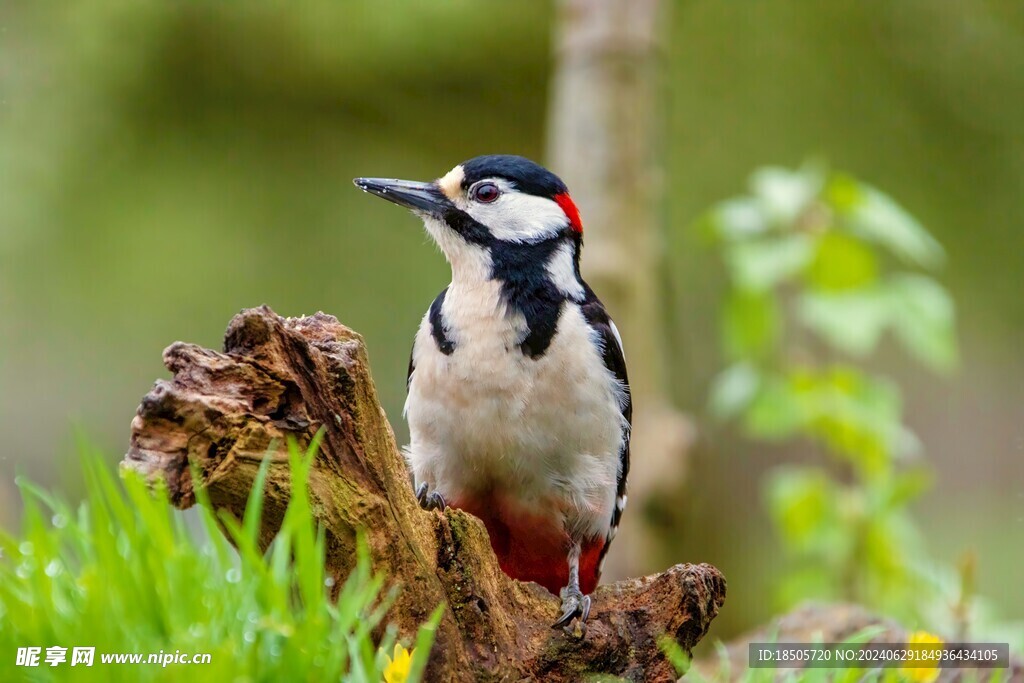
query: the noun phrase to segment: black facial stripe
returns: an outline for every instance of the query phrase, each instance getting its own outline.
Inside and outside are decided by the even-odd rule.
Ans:
[[[447,332],[444,327],[442,312],[442,306],[447,293],[447,286],[435,299],[431,305],[429,311],[429,320],[431,327],[431,334],[440,351],[445,355],[451,355],[455,349],[454,341],[449,338]]]
[[[557,175],[537,164],[523,157],[514,155],[483,155],[462,163],[464,175],[462,183],[463,188],[467,188],[474,183],[485,178],[503,178],[514,183],[519,191],[538,196],[550,197],[567,192],[566,186]]]
[[[444,211],[442,218],[449,227],[464,238],[468,242],[481,246],[492,248],[503,245],[509,247],[530,247],[540,244],[559,244],[563,238],[570,238],[576,243],[577,275],[579,275],[578,268],[579,251],[582,243],[580,235],[567,225],[557,232],[543,237],[535,241],[513,242],[496,239],[484,224],[480,223],[467,213],[452,206]]]
[[[502,295],[511,308],[523,315],[529,332],[518,344],[522,352],[532,358],[538,358],[545,353],[555,335],[562,307],[567,298],[551,281],[547,271],[547,266],[554,252],[563,243],[559,240],[547,240],[530,244],[511,243],[497,241],[491,246],[492,268],[492,278],[500,282]]]
[[[520,342],[519,347],[524,354],[534,359],[541,357],[547,350],[557,330],[558,321],[565,300],[563,296],[559,301],[533,301],[528,305],[519,309],[526,319],[529,329],[527,336]]]
[[[514,242],[496,239],[488,228],[460,209],[452,206],[444,211],[443,220],[467,242],[486,248],[490,254],[492,261],[491,279],[501,282],[501,294],[511,309],[523,315],[528,329],[526,336],[517,342],[520,350],[530,358],[539,358],[545,353],[555,335],[562,306],[568,297],[551,282],[547,267],[556,250],[570,238],[575,241],[574,267],[576,279],[579,280],[579,235],[567,227],[557,234],[534,242]],[[446,292],[442,293],[431,307],[430,316],[433,336],[440,350],[447,355],[455,351],[455,345],[445,332],[440,308]]]
[[[444,212],[443,218],[447,225],[469,242],[475,244],[483,246],[490,246],[495,240],[487,227],[475,220],[468,214],[453,205]]]
[[[489,247],[492,263],[491,279],[500,282],[501,296],[512,310],[522,315],[526,323],[527,333],[516,343],[522,353],[534,359],[543,357],[555,335],[563,306],[570,298],[553,284],[547,271],[547,266],[555,251],[563,242],[557,239],[531,243],[515,243],[499,241],[492,238]],[[433,301],[428,314],[432,337],[443,355],[451,355],[456,349],[456,343],[449,335],[442,309],[447,292],[447,288]]]

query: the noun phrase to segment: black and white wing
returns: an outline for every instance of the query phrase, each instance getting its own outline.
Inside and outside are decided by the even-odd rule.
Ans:
[[[623,391],[620,407],[623,419],[623,428],[619,455],[620,461],[615,502],[610,525],[600,559],[601,564],[615,535],[627,501],[626,489],[630,462],[630,453],[629,449],[632,406],[630,389],[621,338],[614,324],[603,305],[588,285],[584,284],[585,298],[581,306],[582,311],[587,322],[598,334],[602,343],[604,364],[621,384]]]

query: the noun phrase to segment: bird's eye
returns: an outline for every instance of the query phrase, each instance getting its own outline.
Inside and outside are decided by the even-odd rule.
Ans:
[[[482,183],[470,189],[471,198],[479,202],[486,203],[490,203],[496,200],[501,194],[500,189],[494,183]]]

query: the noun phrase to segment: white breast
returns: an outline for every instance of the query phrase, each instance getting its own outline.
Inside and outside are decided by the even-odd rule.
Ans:
[[[449,500],[495,491],[536,511],[561,516],[569,533],[580,537],[606,533],[614,504],[623,422],[619,406],[622,388],[604,365],[594,334],[575,303],[565,302],[556,334],[544,355],[531,359],[516,346],[527,330],[521,315],[507,311],[495,280],[469,284],[452,284],[441,308],[456,350],[447,356],[439,352],[426,317],[420,327],[414,348],[414,366],[406,407],[411,436],[407,455],[417,483],[427,482]]]

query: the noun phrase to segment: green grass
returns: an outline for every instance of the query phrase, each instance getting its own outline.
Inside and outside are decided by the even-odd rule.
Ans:
[[[395,629],[385,627],[387,608],[398,595],[383,576],[373,574],[365,547],[334,604],[327,595],[331,580],[324,572],[324,537],[312,518],[306,482],[317,443],[305,454],[291,448],[292,498],[280,532],[267,553],[260,552],[257,542],[267,461],[261,468],[243,520],[212,513],[204,492],[198,492],[200,530],[189,529],[185,515],[174,511],[162,490],[153,491],[132,472],[118,480],[95,454],[85,453],[82,458],[87,497],[77,508],[24,480],[18,481],[24,500],[23,526],[19,534],[0,532],[0,680],[205,681],[381,681],[396,639]],[[209,664],[101,664],[102,653],[210,653]],[[440,608],[418,634],[408,681],[420,680],[440,616]],[[39,667],[16,666],[18,647],[42,647]],[[93,667],[71,666],[72,647],[96,647]],[[46,647],[67,647],[67,661],[54,667],[45,664]],[[230,532],[235,548],[220,531],[218,521]]]

